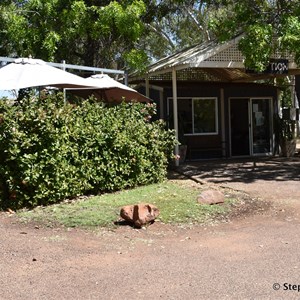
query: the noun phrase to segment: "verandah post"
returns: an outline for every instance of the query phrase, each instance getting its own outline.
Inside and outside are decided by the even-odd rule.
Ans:
[[[173,102],[173,112],[174,124],[175,136],[178,141],[178,116],[177,97],[177,85],[176,70],[174,67],[172,70],[172,76]],[[175,150],[174,152],[176,157],[178,157],[179,153],[179,145],[177,145],[175,146]],[[179,159],[176,159],[175,162],[175,166],[179,166]]]

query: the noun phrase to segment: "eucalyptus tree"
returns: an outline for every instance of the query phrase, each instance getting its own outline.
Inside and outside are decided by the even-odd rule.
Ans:
[[[147,4],[148,8],[152,5],[155,6],[155,11],[149,19],[149,16],[154,10],[148,9],[144,20],[146,26],[145,30],[147,34],[143,35],[140,40],[149,56],[155,59],[157,59],[189,46],[209,40],[213,37],[212,32],[209,27],[209,21],[211,13],[220,6],[216,1],[207,1],[201,0],[196,1],[192,0],[158,1],[149,0]]]
[[[218,39],[222,41],[228,40],[240,34],[244,34],[239,46],[245,57],[245,65],[249,68],[259,71],[264,70],[272,54],[276,51],[280,53],[289,53],[295,55],[296,62],[300,63],[300,0],[194,0],[181,1],[163,1],[168,7],[163,13],[155,15],[152,22],[147,23],[147,30],[150,32],[142,39],[145,45],[145,49],[155,58],[162,56],[191,45],[212,39]]]

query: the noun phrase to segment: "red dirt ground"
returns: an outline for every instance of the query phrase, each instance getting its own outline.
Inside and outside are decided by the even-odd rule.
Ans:
[[[300,230],[299,213],[300,189],[299,178],[290,177],[280,181],[264,179],[241,180],[243,175],[231,175],[231,181],[223,179],[219,184],[228,188],[236,184],[240,190],[246,190],[251,196],[261,198],[264,202],[257,202],[256,212],[241,208],[236,214],[225,220],[201,226],[170,226],[157,222],[145,229],[137,230],[123,225],[116,230],[98,229],[93,232],[76,229],[42,227],[35,224],[21,224],[14,215],[0,212],[0,298],[5,300],[14,299],[127,299],[299,299],[300,241]],[[212,185],[212,178],[221,178],[212,175],[212,171],[205,176]],[[232,171],[229,165],[226,177]],[[215,175],[219,169],[215,165]],[[276,195],[284,195],[284,197],[272,197]],[[296,172],[294,163],[291,168]],[[199,170],[198,178],[203,171]]]

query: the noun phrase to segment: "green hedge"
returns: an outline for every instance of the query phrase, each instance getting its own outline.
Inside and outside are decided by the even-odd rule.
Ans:
[[[0,164],[1,198],[0,207],[14,209],[54,203],[66,198],[73,197],[84,194],[112,191],[158,182],[165,178],[168,163],[173,155],[173,149],[176,142],[173,131],[165,130],[165,125],[162,121],[151,122],[149,121],[156,108],[151,104],[123,104],[109,108],[100,103],[89,100],[76,105],[64,104],[62,95],[55,95],[42,99],[37,99],[30,97],[17,105],[10,105],[4,100],[0,101]]]

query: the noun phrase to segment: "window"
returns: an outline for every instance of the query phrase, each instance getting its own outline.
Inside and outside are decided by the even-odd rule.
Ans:
[[[218,134],[218,119],[217,102],[217,98],[204,97],[206,98],[178,98],[178,116],[179,130],[182,130],[186,134],[205,135]],[[170,121],[170,127],[172,127],[173,119],[173,99],[169,98],[168,105]]]
[[[216,98],[196,98],[198,99],[193,99],[193,119],[194,129],[193,133],[197,134],[198,133],[200,134],[217,133],[217,113],[216,115],[217,109],[217,103]]]

